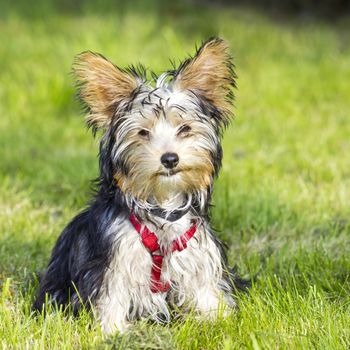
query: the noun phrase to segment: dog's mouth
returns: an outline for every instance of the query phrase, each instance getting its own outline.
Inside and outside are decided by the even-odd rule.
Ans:
[[[173,169],[166,171],[162,171],[157,174],[160,176],[169,177],[173,176],[177,174],[182,171],[179,169]]]
[[[164,177],[169,178],[176,175],[177,174],[182,173],[186,173],[193,170],[193,168],[189,167],[178,167],[178,168],[166,170],[167,169],[163,169],[155,173],[154,174],[152,177]]]

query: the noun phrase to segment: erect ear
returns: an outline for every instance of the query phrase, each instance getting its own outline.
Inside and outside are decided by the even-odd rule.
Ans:
[[[73,66],[73,72],[75,76],[80,96],[83,101],[88,107],[89,113],[87,120],[88,125],[96,129],[101,128],[105,128],[109,125],[118,106],[121,102],[127,100],[141,83],[131,71],[123,70],[114,65],[105,58],[97,53],[87,52],[83,52],[75,58]]]
[[[232,62],[232,58],[228,50],[228,44],[223,40],[219,38],[213,38],[205,42],[197,51],[194,57],[186,60],[181,64],[177,71],[174,72],[174,79],[173,83],[174,89],[181,90],[190,90],[205,98],[218,109],[225,121],[230,117],[233,98],[232,88],[235,87],[235,82],[236,76],[234,72],[234,66]]]

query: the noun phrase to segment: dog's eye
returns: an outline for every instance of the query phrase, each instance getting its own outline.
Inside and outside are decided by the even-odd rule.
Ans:
[[[190,132],[192,130],[190,126],[185,124],[186,125],[182,125],[179,129],[177,135],[181,135],[184,136]]]
[[[146,139],[148,139],[150,137],[150,133],[149,131],[145,129],[141,129],[138,133],[140,136]]]

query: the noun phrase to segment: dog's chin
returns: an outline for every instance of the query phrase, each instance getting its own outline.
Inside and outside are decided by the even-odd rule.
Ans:
[[[169,192],[177,191],[181,190],[183,187],[183,173],[184,172],[172,169],[170,170],[166,170],[158,173],[158,177],[154,180],[157,182],[157,188],[161,189],[162,192],[166,191],[164,192],[171,191]]]
[[[185,185],[183,179],[184,172],[179,170],[172,169],[170,170],[165,170],[157,174],[157,178],[155,179],[156,183],[154,196],[163,198],[161,199],[167,198],[175,193],[182,192],[184,191]]]

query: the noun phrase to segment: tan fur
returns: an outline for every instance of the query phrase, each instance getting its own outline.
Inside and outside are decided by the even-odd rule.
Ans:
[[[148,182],[143,180],[142,174],[133,174],[129,176],[125,176],[119,172],[114,174],[115,181],[124,193],[129,193],[141,200],[146,200],[153,197],[159,204],[169,199],[169,188],[176,185],[177,192],[190,193],[200,190],[204,190],[210,185],[214,170],[212,165],[203,161],[203,165],[195,168],[182,168],[180,174],[181,178],[174,184],[168,183],[161,184],[160,175],[156,173],[155,175],[148,178]]]
[[[210,101],[223,113],[224,117],[228,117],[230,114],[231,103],[229,99],[229,95],[232,88],[235,84],[234,80],[235,76],[232,69],[233,67],[228,49],[228,45],[224,40],[218,39],[214,39],[204,44],[197,52],[193,59],[185,63],[183,67],[178,74],[174,82],[175,89],[184,90],[192,90],[199,93]]]
[[[138,84],[137,79],[131,75],[115,66],[106,59],[96,53],[88,52],[84,52],[76,57],[73,69],[77,82],[80,87],[80,94],[83,101],[87,104],[90,109],[90,113],[87,119],[88,124],[98,128],[104,128],[109,124],[117,106],[120,102],[129,97],[133,91],[137,88]]]

